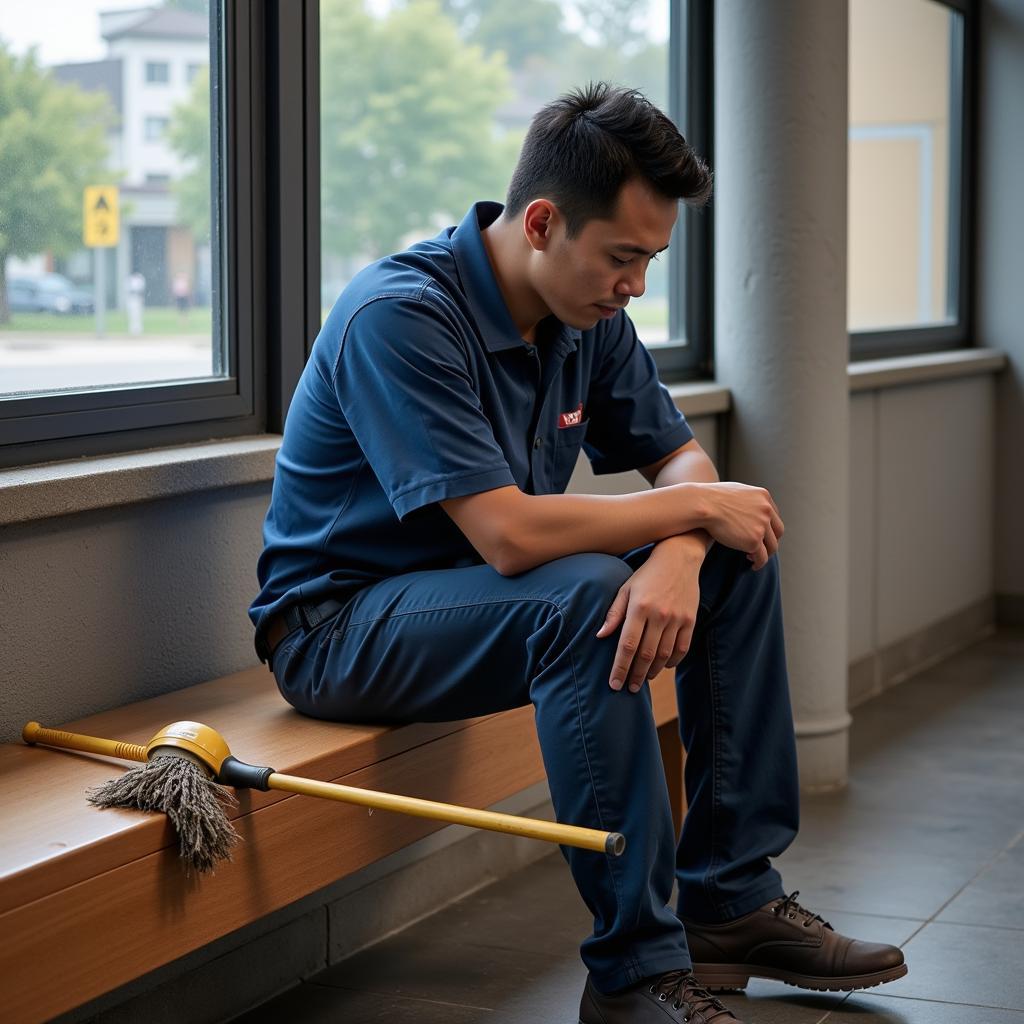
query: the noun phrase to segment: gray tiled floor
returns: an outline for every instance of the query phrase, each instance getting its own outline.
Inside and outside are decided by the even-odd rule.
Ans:
[[[851,783],[843,793],[804,799],[800,837],[778,862],[787,886],[800,889],[802,902],[822,912],[840,932],[904,946],[910,971],[905,979],[864,993],[809,993],[770,982],[753,981],[745,994],[725,998],[746,1024],[1024,1024],[1024,631],[1006,631],[855,710],[851,744]],[[240,1019],[235,1024],[344,1021],[353,1024],[401,1020],[458,1024],[574,1024],[585,971],[575,951],[589,920],[557,853],[359,953]]]

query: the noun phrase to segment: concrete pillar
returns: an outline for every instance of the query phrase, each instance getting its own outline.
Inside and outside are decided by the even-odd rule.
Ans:
[[[716,377],[732,391],[734,407],[729,430],[727,477],[768,487],[776,499],[787,528],[780,552],[788,660],[802,786],[808,790],[832,788],[846,784],[848,744],[847,679],[849,393],[847,381],[847,64],[848,8],[846,0],[717,0],[715,22],[715,327]]]

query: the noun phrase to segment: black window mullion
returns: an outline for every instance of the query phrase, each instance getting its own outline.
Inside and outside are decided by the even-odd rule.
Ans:
[[[653,348],[652,353],[662,378],[667,382],[710,375],[712,363],[711,341],[713,297],[713,222],[711,206],[697,212],[684,205],[676,230],[677,238],[669,254],[670,264],[669,328],[672,341],[684,339],[687,344]],[[713,167],[713,0],[671,0],[669,112],[695,151]]]
[[[266,8],[267,76],[266,102],[268,303],[268,429],[281,431],[289,403],[319,325],[319,132],[318,5],[312,0],[297,0],[287,3],[269,3]]]

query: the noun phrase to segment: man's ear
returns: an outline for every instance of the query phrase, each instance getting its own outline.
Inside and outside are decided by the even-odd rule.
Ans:
[[[522,222],[525,237],[532,248],[536,251],[544,251],[551,245],[553,229],[560,217],[557,207],[550,200],[539,198],[529,203],[524,213]]]

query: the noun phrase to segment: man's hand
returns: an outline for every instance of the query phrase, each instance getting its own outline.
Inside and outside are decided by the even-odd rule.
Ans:
[[[706,549],[707,537],[700,532],[668,538],[656,545],[647,560],[620,589],[597,636],[606,637],[622,626],[609,683],[612,689],[619,690],[626,684],[631,692],[638,692],[645,679],[651,679],[664,668],[677,666],[689,649],[699,604],[699,573]]]
[[[755,570],[762,568],[777,549],[785,528],[774,501],[768,491],[763,488],[732,482],[705,484],[710,503],[710,510],[705,528],[715,540],[728,547],[745,552]]]

